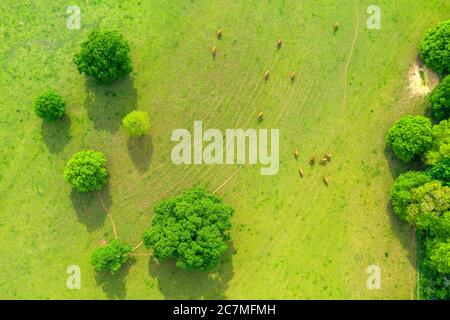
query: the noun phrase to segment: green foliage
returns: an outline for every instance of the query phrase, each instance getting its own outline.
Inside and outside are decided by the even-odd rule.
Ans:
[[[403,117],[394,124],[388,131],[386,138],[386,142],[391,147],[398,158],[405,162],[411,161],[415,156],[419,156],[431,148],[432,144],[432,125],[430,119],[422,116],[413,116],[409,115]]]
[[[390,191],[391,202],[395,213],[401,220],[406,220],[407,214],[407,207],[411,204],[412,198],[412,190],[427,183],[431,181],[431,179],[426,173],[420,172],[411,171],[405,173],[398,176],[391,188]]]
[[[86,150],[74,154],[67,164],[64,171],[64,177],[65,181],[72,185],[75,189],[81,192],[86,192],[98,190],[101,190],[106,183],[108,174],[106,168],[105,169],[106,160],[103,153],[90,150]]]
[[[436,241],[433,245],[430,251],[430,255],[429,257],[430,261],[430,265],[438,272],[442,274],[446,274],[450,276],[450,242]]]
[[[431,149],[427,152],[425,156],[425,160],[428,165],[433,165],[440,160],[444,158],[450,158],[450,121],[446,120],[442,120],[438,125],[433,126],[432,130],[433,144]]]
[[[148,131],[150,127],[150,122],[148,113],[143,111],[132,111],[123,118],[122,123],[123,121],[123,126],[128,135],[132,137],[137,137],[145,135]]]
[[[442,80],[433,90],[430,95],[429,98],[431,104],[432,114],[435,119],[440,120],[447,120],[450,116],[450,75]],[[449,51],[450,49],[450,41],[449,43]],[[450,60],[450,54],[449,57]]]
[[[130,51],[128,43],[120,33],[115,31],[101,31],[95,30],[90,33],[87,41],[82,44],[80,53],[76,54],[73,61],[77,65],[78,71],[94,78],[98,84],[110,84],[124,77],[130,73],[132,69],[132,63],[129,55]]]
[[[442,186],[439,181],[432,181],[412,190],[411,203],[407,208],[407,221],[418,228],[417,229],[425,231],[430,235],[436,237],[446,237],[450,235],[450,187]]]
[[[225,240],[229,240],[228,231],[231,227],[231,218],[234,210],[213,194],[208,194],[204,189],[195,188],[173,198],[165,200],[157,204],[154,209],[155,215],[152,222],[152,226],[144,235],[144,243],[148,248],[153,247],[154,257],[162,261],[170,257],[176,257],[176,266],[182,269],[206,271],[213,269],[217,264],[221,255],[226,251],[227,247]]]
[[[427,172],[433,179],[438,180],[444,185],[449,186],[450,186],[450,158],[445,158],[440,160],[436,163],[436,164],[428,169]]]
[[[66,103],[65,99],[54,90],[48,90],[37,97],[34,103],[34,110],[36,115],[45,120],[50,121],[62,118],[65,112],[66,108]]]
[[[423,39],[420,44],[419,48],[420,56],[426,65],[436,72],[442,75],[448,74],[450,71],[450,20],[447,20],[428,30],[425,34]]]
[[[91,263],[95,270],[100,271],[109,270],[113,273],[119,270],[123,264],[127,261],[129,253],[132,251],[132,246],[115,239],[110,242],[106,245],[97,249],[93,253],[91,257]]]

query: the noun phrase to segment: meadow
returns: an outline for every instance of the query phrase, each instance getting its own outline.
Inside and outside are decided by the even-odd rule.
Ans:
[[[417,46],[425,30],[448,17],[450,2],[443,0],[380,0],[376,3],[381,9],[381,30],[367,30],[369,0],[342,1],[324,0],[260,0],[86,1],[2,0],[0,6],[0,143],[0,299],[390,299],[413,299],[416,291],[416,247],[413,232],[392,214],[387,192],[395,177],[406,169],[385,146],[385,132],[401,115],[427,112],[422,99],[408,90],[408,72],[417,59]],[[72,154],[85,148],[103,151],[108,159],[109,183],[101,195],[115,222],[119,238],[136,245],[151,222],[154,204],[198,184],[216,192],[235,209],[230,247],[217,268],[209,273],[178,271],[172,261],[157,264],[142,247],[117,275],[97,274],[90,265],[90,255],[104,239],[113,239],[112,227],[95,194],[79,194],[62,180],[63,167]],[[275,128],[280,130],[280,169],[276,176],[262,176],[257,165],[174,165],[171,160],[171,132],[178,128],[191,128],[197,119],[207,128]],[[130,43],[134,69],[130,76],[110,86],[99,86],[78,73],[71,59],[94,28],[119,30]],[[44,88],[56,88],[68,101],[67,116],[57,123],[44,123],[33,114],[32,101]],[[150,113],[152,126],[148,138],[134,140],[127,138],[120,126],[122,117],[135,108]],[[381,267],[381,289],[368,291],[366,268],[372,264]],[[81,30],[67,29],[67,6],[76,4],[81,8]],[[81,267],[81,290],[69,290],[66,286],[68,265]],[[310,156],[330,152],[334,159],[326,166],[308,166]],[[292,83],[287,74],[294,69],[298,75]],[[305,178],[299,179],[298,166],[304,167]],[[322,176],[330,176],[330,186],[323,185]],[[221,41],[216,38],[217,28],[224,30]],[[262,78],[267,69],[272,73],[268,82]],[[217,46],[217,56],[213,60],[210,47]],[[284,39],[282,48],[277,50],[276,39]],[[264,112],[264,121],[258,122],[257,113]],[[333,33],[334,22],[339,22],[339,31]],[[297,161],[292,154],[295,148],[300,152]]]

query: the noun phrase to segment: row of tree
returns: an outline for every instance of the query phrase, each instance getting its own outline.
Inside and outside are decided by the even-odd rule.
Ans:
[[[433,89],[428,98],[431,105],[432,120],[426,117],[406,115],[399,120],[389,129],[385,140],[398,158],[406,163],[419,157],[425,165],[425,169],[421,171],[409,171],[398,176],[390,190],[391,203],[395,214],[401,219],[406,221],[418,231],[419,239],[422,248],[419,253],[422,280],[420,290],[422,298],[429,299],[450,299],[450,119],[450,19],[427,31],[419,47],[420,56],[426,65],[444,78],[439,85]]]

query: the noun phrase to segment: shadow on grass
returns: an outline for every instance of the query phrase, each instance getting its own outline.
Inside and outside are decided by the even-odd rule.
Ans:
[[[232,262],[232,257],[236,252],[232,243],[229,243],[229,248],[222,257],[217,267],[210,272],[198,272],[182,270],[177,268],[173,259],[160,263],[151,258],[149,265],[149,275],[156,278],[158,281],[159,290],[163,293],[166,299],[226,299],[225,292],[228,288],[228,284],[233,275]]]
[[[153,148],[151,136],[143,136],[145,137],[133,138],[129,138],[127,145],[128,145],[128,150],[131,158],[134,165],[138,170],[140,172],[144,172],[148,170],[149,165],[151,157],[153,153]]]
[[[51,153],[58,153],[62,151],[71,138],[70,131],[70,118],[67,116],[62,117],[64,118],[58,120],[52,121],[43,121],[41,127],[41,131],[44,142]]]
[[[135,262],[136,261],[134,257],[130,257],[126,263],[122,266],[120,270],[113,274],[112,275],[109,271],[99,272],[95,275],[95,279],[97,284],[102,287],[102,289],[105,293],[109,299],[126,299],[126,285],[125,281],[130,269]]]
[[[98,229],[103,225],[105,220],[107,216],[99,201],[98,197],[97,192],[82,193],[75,190],[72,190],[70,197],[71,197],[72,203],[77,215],[79,221],[83,223],[88,231],[91,232]],[[100,193],[104,204],[107,210],[109,210],[112,204],[110,192],[108,183]]]
[[[137,94],[134,85],[133,79],[128,76],[127,77],[111,85],[107,86],[97,85],[92,79],[87,79],[85,86],[86,96],[84,104],[89,118],[94,124],[95,129],[100,130],[104,130],[113,133],[117,131],[120,127],[122,118],[131,111],[136,109],[137,103]]]

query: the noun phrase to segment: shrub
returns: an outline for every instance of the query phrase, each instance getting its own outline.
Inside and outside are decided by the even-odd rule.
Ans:
[[[119,270],[123,264],[127,261],[129,253],[132,251],[132,246],[115,239],[110,242],[106,245],[97,249],[93,253],[91,257],[91,263],[95,270],[100,271],[109,270],[113,273]]]
[[[62,118],[65,112],[66,108],[66,102],[64,98],[55,91],[51,90],[48,90],[37,97],[34,103],[34,110],[37,116],[47,121],[51,121]]]
[[[425,155],[425,160],[428,165],[433,165],[440,160],[444,158],[450,158],[450,121],[446,120],[442,120],[438,125],[433,126],[432,131],[433,142],[432,147]]]
[[[132,137],[137,137],[145,135],[148,131],[150,127],[150,123],[148,113],[141,111],[133,111],[126,115],[122,120],[124,128],[128,135]]]
[[[450,186],[450,158],[445,158],[440,160],[436,163],[436,164],[428,169],[427,172],[433,179],[438,180],[444,185],[446,186]]]
[[[81,192],[86,192],[98,190],[101,190],[106,183],[108,174],[106,168],[105,169],[106,160],[103,153],[90,150],[82,151],[74,154],[67,164],[64,171],[64,177],[65,181],[72,185],[75,189]]]
[[[432,181],[412,190],[411,204],[407,207],[407,221],[418,228],[417,229],[425,231],[430,235],[436,237],[446,237],[450,235],[450,187],[442,186],[439,181]]]
[[[391,202],[393,207],[394,212],[401,220],[406,220],[407,212],[407,208],[412,200],[412,190],[427,183],[431,181],[431,179],[426,173],[420,172],[411,171],[405,173],[398,176],[391,188],[390,191]]]
[[[155,215],[153,219],[151,228],[144,234],[144,243],[148,248],[153,247],[154,257],[160,260],[164,260],[169,257],[175,257],[177,267],[189,270],[209,271],[217,265],[220,257],[227,249],[226,240],[229,240],[228,231],[231,227],[231,218],[234,210],[229,206],[225,204],[217,197],[200,188],[195,188],[179,196],[165,200],[157,204],[154,209]]]
[[[430,251],[429,260],[430,265],[438,272],[442,274],[446,274],[450,275],[450,242],[436,241],[432,246]]]
[[[450,116],[450,74],[434,88],[429,97],[433,117],[438,120],[447,120]],[[449,51],[450,49],[450,41],[449,43]],[[449,57],[450,60],[450,54]]]
[[[387,144],[391,147],[398,158],[405,162],[411,161],[415,156],[419,156],[431,148],[432,144],[432,125],[430,119],[422,116],[409,116],[411,115],[403,117],[392,126],[389,130],[386,138]]]
[[[129,56],[130,50],[129,45],[121,34],[115,31],[101,31],[95,30],[90,33],[87,41],[82,44],[80,53],[76,54],[73,61],[77,65],[78,71],[94,78],[98,84],[110,84],[124,77],[130,73],[132,69],[132,64]]]
[[[419,49],[420,56],[426,65],[436,72],[442,75],[448,74],[450,71],[450,20],[447,20],[428,30],[425,34],[423,39],[420,44]]]

